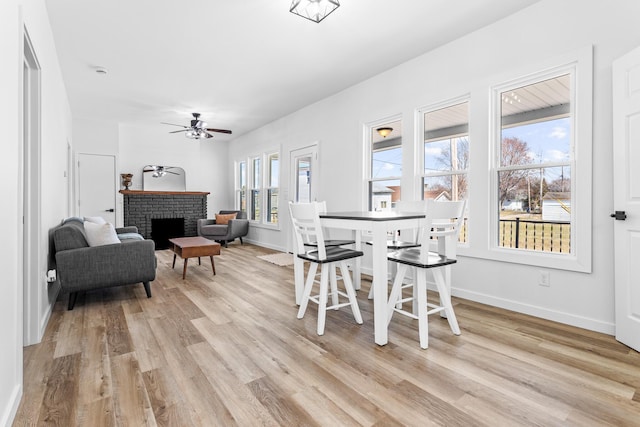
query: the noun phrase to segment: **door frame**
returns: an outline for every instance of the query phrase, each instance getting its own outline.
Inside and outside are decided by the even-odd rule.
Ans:
[[[22,248],[19,252],[19,268],[21,278],[23,301],[23,345],[37,344],[41,339],[48,316],[41,320],[43,292],[41,287],[44,271],[40,254],[41,230],[41,68],[27,30],[23,28],[24,32],[23,41],[22,106],[22,135],[20,171],[20,218],[22,222],[20,231]]]
[[[318,189],[317,186],[319,174],[318,162],[320,151],[320,143],[317,141],[306,145],[296,147],[289,150],[289,185],[287,205],[287,222],[285,226],[286,233],[287,251],[293,253],[293,238],[288,211],[288,201],[296,202],[296,190],[297,178],[295,160],[298,158],[308,154],[312,157],[311,172],[310,200],[314,201],[317,200]]]

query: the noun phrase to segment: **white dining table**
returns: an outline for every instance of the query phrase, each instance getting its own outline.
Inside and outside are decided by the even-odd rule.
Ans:
[[[379,345],[386,345],[388,341],[388,317],[387,313],[388,291],[387,233],[402,229],[417,228],[425,217],[425,213],[415,212],[407,213],[388,211],[379,212],[361,211],[351,212],[330,212],[320,214],[321,224],[326,228],[352,230],[355,242],[356,250],[362,250],[362,231],[371,232],[372,240],[373,288],[374,312],[374,326],[375,342]],[[300,304],[304,283],[304,268],[303,261],[295,256],[294,266],[296,303]],[[360,258],[356,258],[353,268],[355,289],[360,289]]]

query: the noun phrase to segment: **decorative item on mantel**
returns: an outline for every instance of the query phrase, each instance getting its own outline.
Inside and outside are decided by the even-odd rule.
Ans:
[[[122,180],[122,184],[125,188],[125,190],[129,190],[130,185],[131,186],[133,174],[129,173],[124,173],[122,174],[121,175]]]

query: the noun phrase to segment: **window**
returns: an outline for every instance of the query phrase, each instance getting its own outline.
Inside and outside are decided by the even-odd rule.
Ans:
[[[267,196],[266,204],[267,208],[267,218],[264,220],[269,224],[278,224],[278,198],[279,176],[279,157],[278,153],[273,153],[268,155],[267,156],[267,163],[268,169],[266,178]]]
[[[572,271],[591,272],[592,254],[592,202],[593,198],[592,165],[593,71],[593,47],[587,47],[539,62],[535,67],[520,68],[517,76],[491,87],[490,153],[490,173],[486,182],[490,190],[488,201],[489,227],[486,231],[488,247],[487,258],[498,260]],[[482,178],[474,166],[472,176]]]
[[[247,197],[247,178],[246,161],[242,161],[235,163],[237,164],[236,171],[236,208],[242,211],[246,212],[247,208],[247,203],[246,205]]]
[[[261,157],[256,157],[251,160],[251,187],[250,198],[251,208],[249,214],[249,218],[254,221],[260,221],[261,215],[261,186],[262,175],[261,166]]]
[[[401,199],[402,152],[402,130],[401,121],[398,120],[370,127],[369,134],[371,159],[370,168],[370,177],[368,181],[368,203],[370,211],[376,211],[391,210],[394,205],[394,202]]]
[[[572,180],[574,165],[573,151],[572,74],[567,72],[552,77],[504,88],[499,91],[500,101],[500,136],[498,141],[497,192],[497,206],[499,222],[497,229],[497,247],[562,254],[571,254],[573,212],[575,208]]]
[[[422,146],[424,166],[422,176],[422,199],[449,200],[454,201],[468,199],[469,139],[469,101],[464,101],[433,109],[422,112],[423,119],[422,128],[424,137]],[[468,235],[468,222],[466,217],[458,240],[466,243]]]
[[[279,173],[279,152],[269,152],[237,162],[236,204],[239,209],[246,210],[248,218],[252,221],[262,224],[274,226],[278,224]],[[249,182],[248,191],[247,182]]]

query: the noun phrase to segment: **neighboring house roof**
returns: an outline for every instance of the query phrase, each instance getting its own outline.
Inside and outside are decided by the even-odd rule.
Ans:
[[[424,200],[434,199],[435,200],[441,200],[445,199],[449,201],[451,200],[451,197],[448,191],[444,190],[425,190],[424,193]]]
[[[374,182],[373,185],[373,194],[390,194],[395,192],[396,191],[391,188]]]

